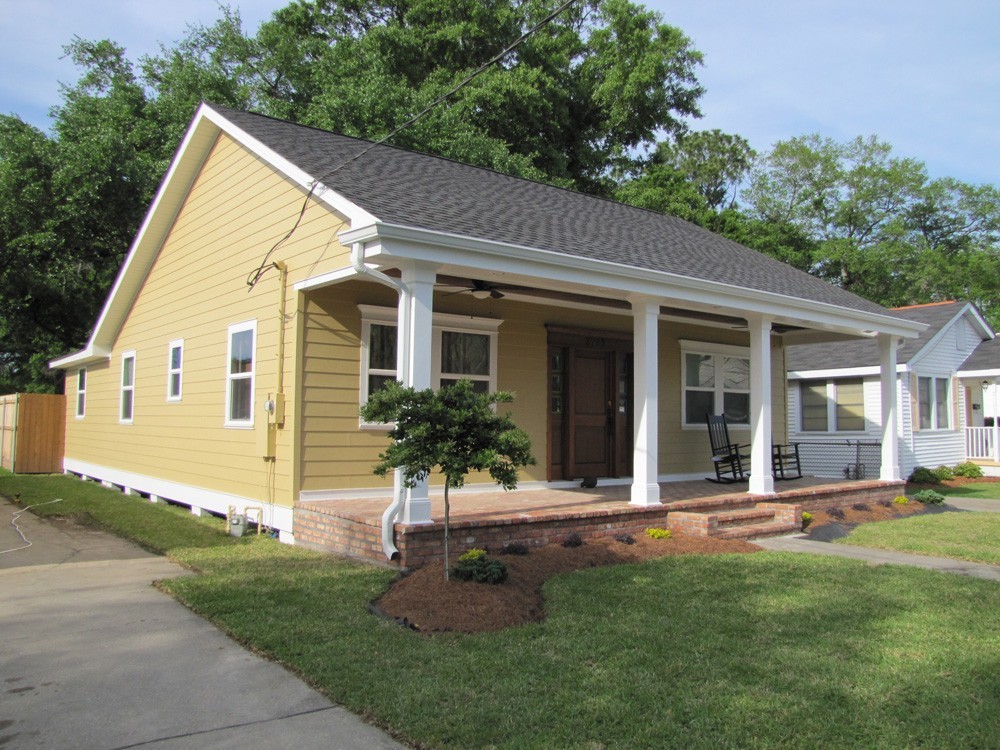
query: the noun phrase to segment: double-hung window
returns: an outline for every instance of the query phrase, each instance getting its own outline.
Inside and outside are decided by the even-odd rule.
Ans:
[[[685,426],[705,426],[707,414],[724,414],[731,425],[750,425],[750,362],[747,349],[735,346],[688,341],[682,341],[682,388],[683,396],[682,413]]]
[[[866,427],[864,409],[863,381],[859,378],[835,381],[818,380],[814,381],[803,381],[799,384],[801,429],[805,431],[826,432],[856,432],[864,431]]]
[[[121,363],[120,416],[120,423],[132,423],[134,410],[135,367],[136,357],[134,351],[123,353]]]
[[[168,362],[167,371],[168,375],[167,386],[167,401],[180,401],[182,392],[183,339],[169,342],[168,347]]]
[[[82,418],[85,416],[86,403],[87,371],[85,367],[78,370],[77,379],[76,410],[76,418]]]
[[[454,383],[462,379],[470,380],[477,392],[484,393],[496,390],[497,374],[497,330],[502,321],[492,319],[440,314],[434,314],[432,333],[432,386],[436,388]],[[396,309],[359,304],[362,315],[362,343],[360,397],[361,404],[389,381],[398,379],[396,364],[398,338]]]
[[[919,426],[921,430],[943,430],[950,429],[950,379],[942,377],[918,377],[918,400]]]
[[[253,410],[254,393],[256,328],[256,320],[229,326],[228,333],[227,372],[226,381],[226,414],[225,427],[253,427],[254,408]]]

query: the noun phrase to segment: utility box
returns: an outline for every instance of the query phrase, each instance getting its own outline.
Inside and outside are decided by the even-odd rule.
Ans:
[[[242,537],[246,531],[247,523],[247,519],[245,514],[235,514],[230,517],[230,524],[229,531],[231,536],[238,538]]]
[[[0,467],[15,473],[62,473],[65,437],[66,401],[64,395],[27,393],[0,396]]]

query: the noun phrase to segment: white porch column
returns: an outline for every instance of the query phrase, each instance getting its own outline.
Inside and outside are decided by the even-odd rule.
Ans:
[[[764,316],[747,317],[750,336],[751,465],[748,493],[759,494],[772,494],[774,490],[772,455],[772,406],[771,319]]]
[[[660,306],[658,299],[649,297],[638,297],[630,299],[633,311],[634,341],[634,422],[633,479],[630,504],[640,506],[652,506],[661,505],[658,480],[658,318]]]
[[[897,423],[897,341],[895,336],[884,334],[879,334],[882,436],[880,480],[900,480],[899,451]]]
[[[404,385],[420,390],[431,387],[432,363],[432,337],[433,291],[436,275],[435,267],[419,264],[402,267],[402,281],[407,291],[400,295],[397,335],[397,362],[399,376]],[[408,524],[420,524],[431,523],[431,508],[428,492],[428,484],[426,480],[405,491],[405,501],[399,521]],[[397,478],[397,491],[402,483]]]
[[[994,405],[993,412],[994,416],[993,433],[993,460],[1000,463],[1000,383],[994,378],[992,390]]]

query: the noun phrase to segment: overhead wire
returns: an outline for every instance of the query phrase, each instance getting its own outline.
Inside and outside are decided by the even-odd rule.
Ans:
[[[303,220],[310,199],[315,193],[318,186],[340,170],[357,160],[376,147],[384,144],[404,130],[410,127],[468,85],[488,69],[501,61],[525,41],[552,21],[571,6],[581,0],[567,0],[563,4],[531,28],[523,33],[514,41],[479,67],[451,89],[437,98],[415,115],[376,141],[370,143],[356,154],[312,181],[293,226],[282,238],[271,247],[258,267],[247,278],[248,291],[252,290],[261,278],[274,264],[269,261],[274,252],[293,236]]]

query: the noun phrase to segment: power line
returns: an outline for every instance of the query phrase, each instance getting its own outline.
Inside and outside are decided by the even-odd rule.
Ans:
[[[455,95],[488,69],[499,62],[539,30],[543,28],[579,0],[567,0],[555,10],[478,68],[450,90],[436,99],[415,115],[378,140],[371,143],[356,154],[312,181],[295,222],[289,232],[271,247],[257,269],[248,276],[247,285],[251,291],[260,279],[272,265],[268,260],[278,248],[291,238],[300,225],[309,202],[319,184],[350,164],[359,159],[375,147],[382,145],[420,120],[438,106]]]

